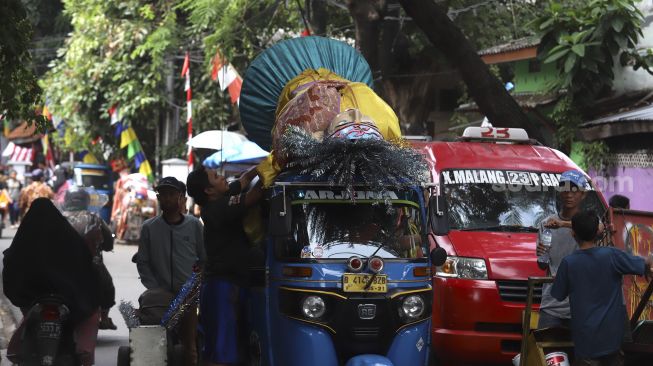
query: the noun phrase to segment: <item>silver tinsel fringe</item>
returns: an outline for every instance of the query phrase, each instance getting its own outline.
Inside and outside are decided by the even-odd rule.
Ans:
[[[169,330],[175,329],[179,321],[186,311],[197,311],[197,306],[199,302],[199,295],[202,279],[202,272],[194,273],[191,276],[182,287],[177,295],[170,305],[167,311],[162,318],[161,323],[162,326]]]
[[[328,138],[322,141],[316,139],[306,131],[295,126],[289,126],[281,138],[282,154],[287,163],[285,169],[304,175],[308,175],[316,181],[323,181],[332,186],[341,186],[346,188],[350,193],[354,191],[353,186],[357,183],[365,184],[370,189],[383,192],[390,188],[404,188],[411,186],[420,185],[429,181],[428,168],[421,154],[409,146],[384,140],[368,139],[350,140],[338,138]]]
[[[132,301],[127,302],[121,299],[119,307],[119,310],[122,315],[126,325],[129,329],[139,327],[140,325],[140,320],[137,314],[136,310],[131,302]]]

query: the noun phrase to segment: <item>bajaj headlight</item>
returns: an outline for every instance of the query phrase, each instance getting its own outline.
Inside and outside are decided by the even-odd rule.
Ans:
[[[402,303],[400,309],[400,315],[408,320],[415,320],[420,318],[424,314],[425,310],[425,304],[424,300],[421,296],[417,295],[410,295],[405,298]]]
[[[306,296],[302,302],[302,313],[306,318],[311,319],[316,319],[320,318],[324,315],[326,310],[326,306],[324,300],[319,296]]]
[[[476,258],[459,257],[449,256],[443,265],[436,268],[436,276],[443,277],[447,277],[469,279],[483,280],[488,278],[486,265],[484,259]]]

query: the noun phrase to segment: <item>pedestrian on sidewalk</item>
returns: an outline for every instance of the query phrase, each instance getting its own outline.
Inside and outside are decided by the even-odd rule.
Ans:
[[[182,213],[186,200],[186,185],[173,177],[163,177],[155,188],[161,214],[144,222],[141,231],[139,248],[136,257],[137,268],[143,285],[149,290],[161,289],[169,292],[172,298],[177,294],[183,285],[191,276],[195,265],[202,265],[206,260],[201,222],[197,218]],[[197,330],[197,311],[189,308],[180,319],[178,335],[186,350],[184,365],[193,366],[197,364],[196,334]]]
[[[19,213],[19,205],[20,193],[22,188],[22,184],[17,178],[17,173],[15,170],[11,170],[8,178],[6,182],[8,192],[12,202],[9,208],[10,219],[11,227],[16,228],[18,223]]]
[[[571,312],[571,330],[574,343],[575,365],[588,366],[618,366],[623,364],[623,357],[620,350],[624,332],[624,319],[626,315],[622,287],[623,275],[646,275],[650,281],[652,262],[613,247],[596,247],[596,241],[599,222],[597,215],[591,212],[580,212],[572,217],[572,234],[579,245],[579,249],[563,259],[560,264],[550,294],[560,302],[569,296]]]

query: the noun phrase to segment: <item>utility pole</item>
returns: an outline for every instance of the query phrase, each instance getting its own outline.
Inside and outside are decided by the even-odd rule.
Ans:
[[[173,128],[174,122],[174,116],[175,112],[173,107],[169,106],[166,108],[165,119],[165,123],[163,133],[163,138],[162,145],[167,146],[171,144],[176,137],[176,132]],[[169,105],[175,100],[174,96],[174,64],[171,57],[166,63],[167,64],[166,87],[166,98]]]

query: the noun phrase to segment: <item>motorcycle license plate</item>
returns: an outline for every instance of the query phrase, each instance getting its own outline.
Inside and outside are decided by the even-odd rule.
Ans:
[[[373,280],[372,284],[367,288],[365,288],[372,277],[372,274],[365,274],[345,273],[342,278],[343,284],[343,292],[348,292],[380,293],[387,293],[387,275],[376,275]]]
[[[38,337],[41,338],[59,338],[61,334],[61,324],[54,322],[41,322],[39,326]]]

